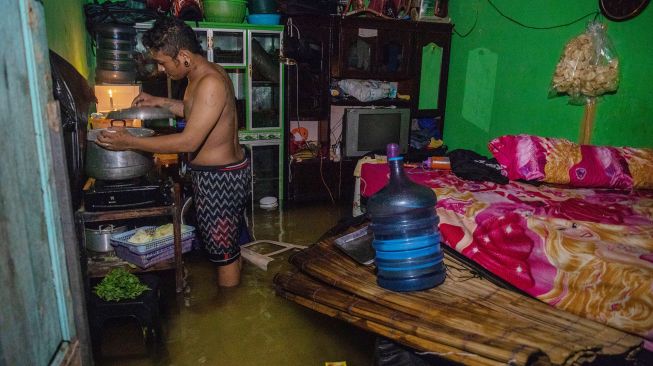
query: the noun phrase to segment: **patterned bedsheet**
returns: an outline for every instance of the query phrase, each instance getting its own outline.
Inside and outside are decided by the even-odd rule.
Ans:
[[[626,192],[613,190],[568,188],[542,185],[538,187],[518,182],[502,185],[464,181],[445,171],[426,171],[420,168],[407,168],[408,175],[413,181],[433,188],[438,198],[437,212],[440,218],[440,229],[444,243],[523,291],[549,304],[573,313],[647,338],[646,348],[653,349],[653,242],[653,191],[640,191]],[[362,196],[368,197],[383,187],[387,181],[388,170],[386,164],[362,164],[360,190]]]

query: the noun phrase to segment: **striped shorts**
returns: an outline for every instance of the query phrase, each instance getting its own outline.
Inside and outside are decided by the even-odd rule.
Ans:
[[[196,218],[205,251],[211,261],[220,265],[226,265],[232,263],[240,257],[239,234],[239,227],[244,218],[244,212],[250,192],[251,169],[249,160],[245,157],[243,160],[229,165],[221,166],[201,166],[189,164],[193,188],[193,196],[196,213]]]

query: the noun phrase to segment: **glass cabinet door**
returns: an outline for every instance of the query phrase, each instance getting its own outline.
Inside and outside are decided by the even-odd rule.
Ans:
[[[249,144],[245,145],[249,150],[251,159],[252,179],[252,199],[257,204],[261,198],[269,196],[281,198],[279,166],[280,160],[281,147],[278,142],[273,144]]]
[[[282,127],[281,118],[281,91],[281,65],[279,61],[281,46],[281,32],[250,31],[250,38],[250,104],[249,119],[252,129],[263,128],[278,128]]]
[[[354,28],[349,27],[341,29],[341,48],[342,55],[341,64],[342,76],[351,77],[356,77],[362,75],[368,75],[374,72],[377,50],[377,42],[379,34],[378,29],[360,28]]]
[[[245,54],[245,30],[212,30],[211,45],[213,56],[212,61],[223,66],[244,66],[246,61]]]
[[[410,33],[402,31],[379,30],[379,50],[377,62],[377,68],[376,72],[382,75],[392,76],[395,78],[403,78],[409,76],[410,54],[412,47]]]
[[[197,38],[200,44],[202,50],[202,54],[207,58],[209,45],[208,39],[209,39],[208,35],[208,31],[204,29],[194,29]]]
[[[237,117],[239,130],[242,129],[246,129],[246,107],[246,93],[247,87],[246,83],[245,70],[244,68],[227,68],[226,71],[232,83],[234,90],[234,95],[236,99]]]

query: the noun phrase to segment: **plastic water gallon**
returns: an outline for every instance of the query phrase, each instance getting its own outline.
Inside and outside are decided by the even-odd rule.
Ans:
[[[371,228],[374,235],[373,246],[376,252],[377,282],[380,287],[395,291],[416,291],[434,287],[442,283],[446,275],[440,243],[440,235],[437,227],[439,220],[435,211],[436,195],[431,189],[417,184],[408,179],[403,168],[403,159],[399,154],[398,144],[388,144],[387,155],[390,175],[388,184],[368,200],[368,213],[371,219]]]

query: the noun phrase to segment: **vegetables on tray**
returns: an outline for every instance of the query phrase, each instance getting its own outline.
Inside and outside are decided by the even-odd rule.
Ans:
[[[170,223],[158,227],[152,232],[151,230],[139,229],[128,239],[128,242],[134,244],[144,244],[156,239],[173,235],[173,225]]]
[[[133,299],[150,289],[147,285],[141,283],[138,277],[123,268],[117,268],[110,271],[107,275],[99,284],[94,287],[95,294],[103,300],[108,301],[119,301],[127,299]]]

